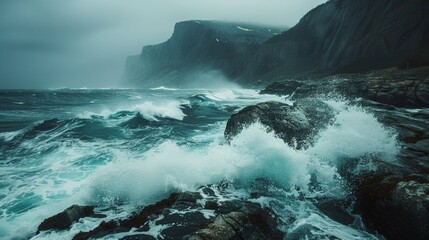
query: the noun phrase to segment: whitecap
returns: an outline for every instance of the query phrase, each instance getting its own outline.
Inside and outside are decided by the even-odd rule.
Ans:
[[[151,88],[149,89],[152,90],[160,90],[171,91],[175,91],[179,89],[166,87],[164,86],[159,86],[161,87]]]
[[[117,113],[122,112],[134,112],[139,113],[148,120],[153,121],[158,121],[162,118],[167,118],[179,120],[183,120],[186,115],[182,110],[182,106],[189,104],[189,101],[171,100],[164,101],[145,101],[140,103],[136,103],[125,106],[121,106],[111,109],[107,108],[99,111],[84,111],[75,115],[79,118],[86,119],[90,119],[96,117],[101,117],[107,119]],[[129,116],[122,120],[127,120],[131,116]]]

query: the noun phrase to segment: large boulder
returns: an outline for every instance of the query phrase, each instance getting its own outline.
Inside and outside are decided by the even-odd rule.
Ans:
[[[382,176],[368,179],[359,187],[356,195],[357,201],[357,210],[362,216],[365,223],[369,228],[377,231],[382,234],[388,239],[429,239],[429,182],[426,176],[410,175],[403,177],[392,176],[386,177]]]
[[[259,122],[275,132],[276,135],[290,145],[298,148],[302,148],[309,145],[320,130],[328,125],[335,116],[334,110],[328,105],[322,101],[315,99],[301,99],[290,105],[284,103],[271,101],[258,104],[246,107],[234,115],[228,120],[224,135],[228,143],[245,128],[254,123]]]

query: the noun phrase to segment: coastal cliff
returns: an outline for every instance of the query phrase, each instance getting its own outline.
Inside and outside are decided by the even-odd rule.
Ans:
[[[215,71],[228,79],[243,85],[267,84],[275,80],[299,76],[316,76],[343,73],[362,72],[387,68],[412,68],[429,65],[429,2],[424,0],[382,0],[370,1],[332,0],[313,9],[302,18],[297,25],[286,31],[286,29],[211,21],[190,21],[177,23],[172,36],[167,42],[157,45],[144,47],[141,55],[128,57],[124,76],[127,81],[139,87],[168,85],[166,86],[186,86],[186,79],[195,80],[195,73],[202,72]]]
[[[370,1],[332,0],[317,7],[304,16],[297,25],[286,32],[271,39],[264,44],[252,60],[246,72],[250,78],[255,76],[267,79],[288,76],[319,74],[329,74],[345,72],[359,72],[385,68],[396,67],[409,68],[429,65],[429,2],[422,0],[409,1],[401,0],[382,0]]]
[[[194,82],[196,76],[208,71],[220,71],[222,75],[234,78],[240,76],[246,68],[246,60],[257,48],[261,44],[265,41],[287,29],[278,27],[259,26],[241,23],[231,23],[216,21],[187,21],[177,23],[174,28],[174,32],[171,38],[167,41],[161,44],[143,47],[142,53],[137,56],[132,56],[128,57],[124,76],[127,81],[133,84],[144,87],[151,86],[177,86],[182,87]]]

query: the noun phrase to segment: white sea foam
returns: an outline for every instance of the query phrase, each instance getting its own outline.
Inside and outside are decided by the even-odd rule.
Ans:
[[[47,148],[53,148],[57,149],[48,155],[35,157],[33,156],[27,160],[23,160],[20,165],[15,165],[9,168],[1,167],[0,177],[4,182],[8,184],[8,192],[1,199],[1,208],[5,210],[0,212],[0,217],[6,221],[0,221],[0,239],[8,239],[12,236],[18,239],[24,239],[28,238],[27,234],[34,232],[38,225],[44,219],[62,211],[73,204],[85,204],[80,194],[81,188],[87,181],[87,177],[93,172],[96,167],[105,164],[113,159],[120,159],[125,158],[122,152],[105,144],[99,143],[86,143],[78,141],[71,141],[63,142],[59,147],[52,142],[39,145],[36,140],[30,145],[35,152],[42,152]],[[64,236],[58,237],[58,234],[53,233],[46,235],[41,235],[37,239],[71,239]],[[94,223],[94,227],[98,224]],[[7,192],[0,192],[2,194]]]
[[[389,129],[384,126],[371,114],[367,112],[363,108],[355,106],[349,106],[343,101],[328,101],[328,103],[339,111],[336,117],[336,122],[321,133],[317,143],[308,151],[319,156],[326,161],[338,159],[343,157],[354,158],[368,154],[378,154],[382,159],[394,161],[395,157],[398,152],[399,148],[397,144],[396,137],[392,129]]]
[[[150,102],[145,102],[141,104],[136,105],[132,110],[137,111],[141,114],[147,119],[156,121],[158,116],[159,117],[166,118],[170,118],[178,120],[183,120],[183,119],[186,115],[182,112],[181,105],[185,103],[177,101],[170,101],[166,103],[162,104],[158,104],[148,101]]]
[[[149,151],[141,159],[129,158],[118,159],[98,169],[91,177],[85,187],[86,191],[84,195],[89,201],[107,204],[118,201],[135,202],[141,203],[154,201],[172,190],[192,190],[201,185],[215,182],[225,179],[236,180],[245,184],[261,177],[269,179],[277,186],[286,190],[286,196],[295,198],[289,203],[288,213],[297,219],[286,231],[297,234],[306,226],[312,233],[321,237],[328,235],[343,239],[375,238],[374,236],[333,221],[311,208],[311,203],[294,197],[303,194],[308,198],[317,197],[333,197],[340,198],[346,194],[343,182],[337,171],[337,162],[345,156],[355,160],[368,155],[377,155],[388,161],[393,161],[397,148],[395,134],[387,129],[370,114],[359,108],[347,106],[343,104],[334,124],[323,131],[314,146],[305,150],[295,150],[269,132],[261,124],[254,124],[244,130],[228,145],[216,143],[197,149],[187,146],[180,146],[173,142],[166,142]],[[311,176],[316,176],[319,187],[315,190],[309,188]]]
[[[246,28],[242,28],[244,27],[237,26],[238,29],[245,31],[253,31],[253,30]]]
[[[164,86],[159,86],[161,87],[151,88],[149,89],[152,90],[160,90],[171,91],[175,91],[179,89],[166,87]]]
[[[78,118],[89,119],[96,117],[102,117],[106,119],[117,113],[125,111],[128,112],[137,112],[141,114],[145,119],[152,121],[157,121],[161,118],[169,118],[178,120],[182,120],[186,116],[182,110],[182,106],[190,103],[186,101],[172,100],[162,101],[158,102],[150,101],[144,101],[140,103],[135,103],[131,105],[115,107],[116,108],[109,108],[103,109],[99,111],[85,111],[76,115]]]
[[[260,177],[266,177],[285,188],[298,187],[303,191],[307,190],[311,175],[317,176],[323,190],[319,194],[336,195],[340,190],[341,180],[336,170],[336,162],[346,156],[356,160],[367,155],[379,155],[384,159],[393,161],[397,148],[395,135],[390,131],[386,130],[372,115],[358,108],[345,106],[338,115],[335,123],[321,133],[319,138],[314,146],[306,150],[296,150],[290,147],[259,124],[255,124],[246,129],[234,139],[230,145],[224,145],[216,143],[196,149],[186,146],[179,146],[175,143],[168,141],[147,152],[142,159],[120,159],[98,169],[91,180],[90,188],[96,192],[98,196],[108,195],[127,200],[150,200],[150,196],[155,196],[172,189],[191,190],[200,185],[211,183],[224,179],[238,179],[245,182]]]
[[[0,133],[0,139],[2,139],[7,142],[7,141],[11,141],[12,140],[17,136],[23,133],[26,130],[22,130],[22,129],[20,130],[13,131],[9,132],[6,132]]]
[[[146,153],[143,159],[121,159],[98,169],[90,182],[89,188],[92,193],[88,196],[102,196],[101,200],[107,196],[111,199],[138,201],[142,200],[151,201],[151,197],[167,192],[173,189],[186,190],[191,190],[202,184],[207,184],[224,179],[233,179],[237,178],[242,181],[250,181],[258,177],[267,177],[285,187],[297,185],[305,188],[310,178],[307,168],[308,157],[293,149],[288,147],[271,133],[267,133],[264,127],[256,124],[248,128],[233,141],[231,146],[214,143],[202,148],[195,149],[185,146],[179,146],[173,142],[166,142]]]
[[[287,232],[288,236],[293,239],[298,238],[303,235],[311,233],[314,239],[327,239],[327,235],[331,237],[329,239],[336,238],[334,239],[349,240],[373,239],[377,239],[376,237],[370,234],[360,230],[344,225],[340,224],[325,216],[320,215],[315,213],[311,213],[304,217],[298,219],[290,228]]]
[[[396,142],[395,134],[380,123],[369,113],[358,107],[349,106],[344,102],[328,102],[339,111],[335,123],[321,132],[314,146],[304,150],[294,150],[259,124],[255,124],[242,131],[229,145],[215,141],[203,147],[180,145],[172,141],[167,141],[143,153],[129,149],[113,149],[106,144],[72,143],[64,142],[61,148],[49,155],[22,166],[23,174],[28,177],[16,177],[2,167],[2,178],[9,176],[6,180],[13,185],[10,193],[0,201],[9,207],[23,203],[13,200],[24,197],[25,192],[30,192],[42,199],[34,202],[35,206],[29,207],[27,212],[21,212],[12,217],[4,217],[7,221],[0,224],[0,237],[26,237],[17,233],[25,234],[32,231],[45,218],[61,211],[72,204],[85,204],[114,205],[119,202],[132,205],[157,201],[163,195],[174,190],[193,190],[200,185],[214,183],[224,179],[240,181],[245,186],[256,178],[263,177],[269,179],[293,198],[297,195],[303,194],[307,198],[322,196],[333,196],[340,197],[346,193],[342,180],[337,171],[337,164],[341,159],[348,158],[358,161],[361,156],[376,155],[387,161],[393,161],[398,148]],[[311,204],[301,199],[285,209],[294,214],[295,221],[290,229],[283,230],[293,232],[305,225],[311,226],[315,234],[324,235],[324,231],[341,239],[351,239],[371,236],[346,226],[334,222],[319,215],[309,208]],[[127,111],[137,111],[147,118],[153,120],[160,116],[181,119],[185,116],[180,108],[182,101],[167,101],[161,104],[147,101],[131,107],[126,107]],[[240,99],[240,101],[256,101],[257,97],[246,99],[235,92],[233,96],[226,92],[217,95],[217,99]],[[91,164],[90,160],[92,155],[96,158],[102,151],[108,151],[109,158],[104,161]],[[315,176],[320,187],[316,191],[309,187],[311,180]],[[74,225],[74,231],[97,225],[97,221],[86,225]],[[120,110],[120,108],[97,114],[106,118]],[[65,237],[59,233],[51,235],[41,235],[47,238],[56,239]],[[30,178],[24,171],[39,173]]]
[[[137,102],[130,103],[117,106],[112,106],[101,109],[97,111],[84,111],[77,114],[77,118],[90,119],[94,117],[100,117],[107,119],[117,113],[122,112],[139,112],[145,119],[152,121],[157,121],[161,118],[169,118],[178,120],[182,120],[187,116],[183,113],[182,109],[184,105],[189,105],[189,101],[181,99],[152,100],[138,101],[143,98],[139,96],[131,96],[132,100],[137,100]],[[243,106],[257,103],[263,101],[279,101],[291,104],[293,103],[285,99],[285,98],[273,95],[260,95],[257,90],[241,89],[218,89],[214,90],[205,90],[202,95],[209,100],[218,103],[218,107],[222,108],[224,104]]]
[[[239,105],[245,105],[254,104],[258,103],[262,101],[275,101],[284,102],[292,105],[292,102],[280,96],[266,94],[261,96],[257,90],[243,89],[219,89],[217,90],[212,90],[206,91],[202,94],[208,99],[217,102],[231,102],[235,103]]]

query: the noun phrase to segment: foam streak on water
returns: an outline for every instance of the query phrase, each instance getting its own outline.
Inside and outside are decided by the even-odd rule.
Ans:
[[[261,96],[250,90],[231,90],[209,91],[154,89],[144,92],[105,90],[84,95],[81,90],[74,93],[83,95],[78,108],[67,108],[70,113],[64,116],[41,114],[44,119],[59,118],[53,125],[39,125],[44,122],[40,120],[18,130],[0,133],[1,152],[0,159],[0,208],[0,236],[5,238],[29,236],[43,219],[59,212],[73,204],[93,204],[110,219],[124,217],[132,212],[136,207],[156,201],[173,191],[193,191],[201,185],[216,183],[226,179],[240,188],[244,195],[249,194],[254,179],[263,178],[270,180],[272,193],[253,200],[273,209],[284,222],[281,229],[292,237],[312,236],[316,239],[331,237],[342,239],[371,239],[376,237],[365,232],[359,222],[351,226],[346,226],[329,218],[315,208],[314,203],[316,199],[344,199],[349,193],[337,168],[346,161],[358,161],[378,156],[388,161],[394,161],[397,147],[395,134],[377,121],[374,116],[364,110],[341,101],[327,100],[338,112],[335,122],[320,133],[314,145],[306,150],[297,150],[289,146],[260,124],[256,123],[244,130],[228,145],[223,139],[223,132],[226,121],[230,115],[247,105],[269,100],[286,101],[276,96]],[[78,231],[91,229],[103,219],[88,219],[75,224],[70,232],[47,233],[37,238],[66,239]],[[112,94],[117,99],[112,102]],[[94,108],[94,102],[100,103]],[[34,112],[33,108],[26,111]]]

